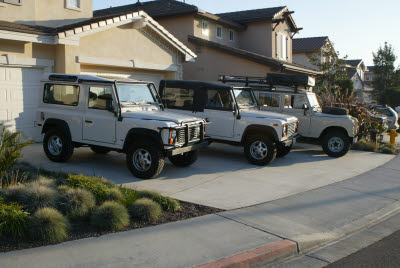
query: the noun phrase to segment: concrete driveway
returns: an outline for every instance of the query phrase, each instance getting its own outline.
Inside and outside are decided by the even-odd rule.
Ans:
[[[228,210],[240,208],[271,201],[314,189],[348,179],[366,172],[384,164],[395,157],[394,156],[367,152],[352,151],[344,157],[336,159],[326,156],[318,146],[305,144],[297,144],[292,153],[282,159],[278,159],[269,166],[259,167],[248,164],[243,154],[243,148],[218,144],[214,144],[207,148],[202,150],[198,161],[192,166],[188,168],[177,168],[167,161],[164,170],[159,178],[145,181],[133,177],[126,167],[124,154],[112,153],[105,155],[97,155],[87,148],[76,149],[74,155],[68,163],[54,163],[49,161],[43,152],[41,144],[35,144],[25,149],[23,161],[51,170],[59,170],[91,176],[100,176],[129,187],[154,190],[177,199]]]

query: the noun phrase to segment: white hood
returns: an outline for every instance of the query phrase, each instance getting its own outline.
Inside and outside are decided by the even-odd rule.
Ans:
[[[171,113],[158,110],[154,110],[150,111],[131,111],[123,112],[122,115],[123,118],[130,118],[142,120],[155,120],[160,121],[173,122],[177,124],[192,122],[198,121],[202,121],[202,120],[194,117],[182,115],[180,114]]]
[[[259,110],[252,110],[248,109],[250,110],[240,110],[241,117],[242,116],[246,117],[261,118],[265,118],[282,120],[287,122],[292,121],[297,121],[297,118],[293,116],[284,114],[267,111]]]

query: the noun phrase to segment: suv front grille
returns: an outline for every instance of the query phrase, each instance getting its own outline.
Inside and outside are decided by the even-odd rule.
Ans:
[[[196,125],[192,126],[189,126],[188,129],[188,134],[189,138],[188,141],[189,143],[199,141],[201,138],[201,125]],[[182,129],[178,129],[177,132],[176,144],[181,145],[186,143],[186,128],[180,128]]]
[[[295,134],[297,126],[297,122],[291,122],[293,123],[289,123],[287,126],[287,136],[290,137]]]

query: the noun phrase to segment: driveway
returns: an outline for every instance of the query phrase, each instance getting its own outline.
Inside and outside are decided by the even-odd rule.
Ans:
[[[268,166],[260,167],[248,164],[243,154],[243,148],[218,144],[214,144],[202,150],[198,161],[192,166],[188,168],[177,168],[167,161],[164,170],[158,179],[143,181],[132,176],[126,167],[124,154],[112,153],[105,155],[97,155],[87,148],[76,149],[74,155],[68,163],[52,163],[44,155],[41,144],[35,144],[25,149],[23,161],[51,170],[79,173],[89,176],[100,176],[126,186],[141,189],[151,189],[180,200],[228,210],[240,208],[271,201],[314,189],[354,177],[380,166],[394,158],[394,156],[367,152],[352,151],[344,157],[336,159],[326,156],[318,146],[306,144],[297,144],[292,153],[282,159],[278,159]]]

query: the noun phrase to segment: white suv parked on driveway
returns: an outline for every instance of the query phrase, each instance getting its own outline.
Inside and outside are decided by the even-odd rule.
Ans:
[[[231,76],[220,76],[219,80],[231,85],[239,85],[251,87],[257,97],[260,106],[262,110],[271,111],[295,116],[300,120],[299,130],[299,134],[303,137],[315,139],[321,142],[324,152],[328,155],[334,157],[340,157],[345,155],[350,150],[351,144],[355,141],[358,134],[359,128],[358,120],[348,114],[348,110],[340,108],[330,107],[320,107],[316,94],[312,92],[312,88],[315,84],[315,80],[306,76],[302,76],[283,74],[275,74],[269,73],[266,78]]]
[[[168,157],[175,166],[189,166],[197,160],[198,149],[208,145],[205,139],[205,121],[194,117],[164,112],[157,90],[151,82],[115,79],[111,80],[92,76],[75,75],[48,74],[43,76],[42,83],[43,94],[39,102],[36,125],[44,136],[43,148],[48,158],[56,162],[63,162],[68,160],[76,147],[89,146],[95,153],[107,153],[112,150],[126,154],[127,166],[136,177],[148,179],[159,175],[164,165],[164,158]]]
[[[218,83],[211,83],[195,81],[164,80],[160,82],[160,94],[166,109],[183,114],[193,115],[204,119],[212,123],[207,129],[207,134],[212,141],[244,146],[244,152],[249,162],[256,165],[265,165],[274,160],[276,156],[281,157],[287,155],[290,151],[297,135],[298,119],[294,116],[290,116],[272,112],[262,111],[258,107],[254,94],[250,88],[240,87],[233,87]]]

